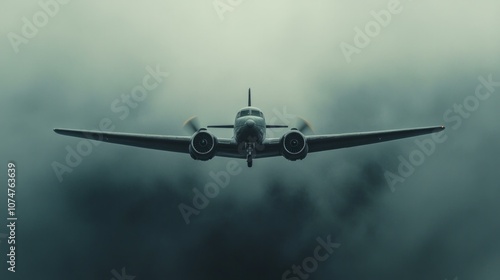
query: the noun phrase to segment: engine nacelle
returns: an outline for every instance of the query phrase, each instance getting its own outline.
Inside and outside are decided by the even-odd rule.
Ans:
[[[301,160],[305,158],[308,152],[308,147],[305,136],[300,132],[296,130],[293,130],[283,135],[280,142],[281,146],[281,154],[287,159],[293,161],[297,160]]]
[[[215,147],[217,144],[217,139],[214,135],[209,132],[205,130],[200,130],[199,132],[195,133],[191,139],[191,142],[189,148],[189,152],[192,158],[196,160],[200,160],[205,161],[212,159],[215,155]]]

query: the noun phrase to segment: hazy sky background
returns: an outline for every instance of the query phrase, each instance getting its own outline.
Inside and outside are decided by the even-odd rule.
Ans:
[[[400,1],[401,11],[348,63],[339,45],[343,42],[354,45],[355,27],[363,29],[373,18],[370,12],[386,9],[390,1],[245,1],[220,18],[211,1],[188,2],[184,1],[71,1],[65,5],[16,52],[8,38],[12,32],[22,36],[23,16],[33,23],[33,15],[43,10],[37,1],[3,1],[0,5],[0,122],[2,174],[6,174],[9,159],[17,163],[17,273],[6,272],[7,242],[0,238],[2,279],[114,279],[113,271],[125,267],[127,274],[139,279],[281,279],[284,272],[313,254],[318,236],[342,244],[310,275],[310,279],[500,279],[500,222],[498,218],[500,193],[498,175],[500,86],[459,124],[444,120],[444,113],[474,94],[481,75],[500,82],[500,4],[496,1]],[[241,160],[242,173],[231,177],[229,185],[186,225],[177,207],[181,202],[192,206],[193,188],[201,189],[212,180],[208,172],[224,170],[230,159],[216,158],[208,162],[194,161],[187,155],[108,144],[99,145],[59,182],[52,168],[53,162],[65,163],[66,146],[75,148],[79,139],[54,134],[54,127],[97,129],[101,119],[110,118],[118,131],[158,134],[186,135],[181,123],[189,117],[198,114],[203,124],[231,124],[238,109],[246,105],[247,87],[252,87],[254,105],[262,109],[270,121],[279,112],[302,116],[312,123],[317,134],[391,129],[445,124],[447,139],[402,183],[397,183],[393,193],[383,174],[388,171],[398,174],[399,156],[406,158],[418,147],[412,139],[308,155],[303,161],[290,162],[281,157],[255,161],[252,170]],[[141,83],[148,66],[157,67],[171,74],[123,120],[110,108],[112,103]],[[4,225],[7,206],[6,183],[2,183],[0,210]],[[220,137],[231,137],[230,131],[213,130]],[[0,233],[7,233],[6,226],[0,226]]]

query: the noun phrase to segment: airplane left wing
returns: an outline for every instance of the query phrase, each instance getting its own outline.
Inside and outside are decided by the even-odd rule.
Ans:
[[[371,132],[355,133],[307,136],[308,152],[314,152],[337,149],[357,146],[370,144],[388,141],[416,136],[420,135],[433,133],[441,131],[446,128],[443,126],[436,126],[434,127],[428,127],[408,129],[380,131]]]
[[[122,133],[108,132],[85,130],[61,129],[53,129],[56,133],[69,136],[84,138],[91,140],[99,141],[118,144],[167,151],[185,153],[189,153],[189,148],[191,137],[185,136],[168,136],[158,135],[140,134]]]

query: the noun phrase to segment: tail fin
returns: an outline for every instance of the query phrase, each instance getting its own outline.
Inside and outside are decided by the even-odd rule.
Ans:
[[[248,105],[250,108],[251,104],[251,88],[249,88],[248,93]]]

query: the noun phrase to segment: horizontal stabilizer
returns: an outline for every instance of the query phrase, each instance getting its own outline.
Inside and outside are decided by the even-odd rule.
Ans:
[[[286,125],[266,125],[266,128],[288,128],[288,126]]]
[[[234,128],[234,125],[208,125],[207,128]]]

